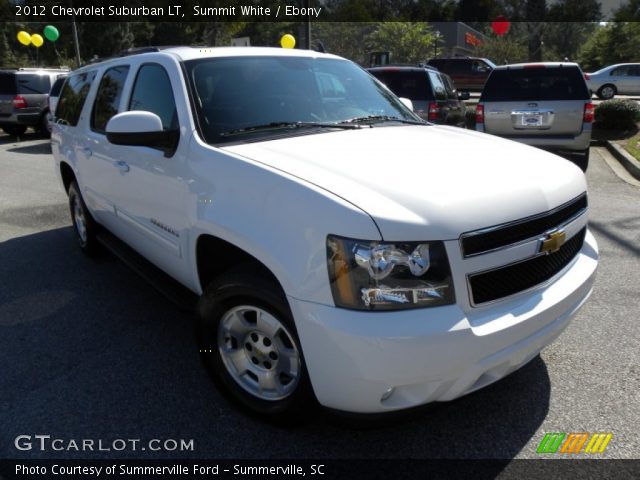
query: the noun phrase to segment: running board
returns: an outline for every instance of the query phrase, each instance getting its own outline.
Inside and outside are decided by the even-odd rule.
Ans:
[[[181,311],[194,313],[196,304],[199,297],[151,263],[119,239],[109,232],[102,230],[95,238],[109,251],[145,280],[172,303]]]

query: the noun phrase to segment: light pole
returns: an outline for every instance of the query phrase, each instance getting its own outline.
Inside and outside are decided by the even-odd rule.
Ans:
[[[439,40],[440,40],[441,36],[440,32],[437,30],[435,31],[434,48],[434,58],[437,57],[437,52]]]

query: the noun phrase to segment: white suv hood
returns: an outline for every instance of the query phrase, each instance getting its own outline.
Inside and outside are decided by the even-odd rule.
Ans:
[[[502,223],[546,211],[570,200],[586,190],[585,178],[581,171],[569,161],[535,148],[489,135],[453,127],[435,126],[377,126],[355,130],[335,131],[225,147],[223,149],[283,171],[319,186],[352,203],[368,213],[377,224],[385,241],[442,240],[458,238],[461,233]]]

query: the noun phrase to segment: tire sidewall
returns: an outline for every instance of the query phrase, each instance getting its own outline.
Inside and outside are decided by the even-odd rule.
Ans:
[[[80,247],[83,252],[90,256],[95,256],[99,250],[96,239],[95,238],[97,227],[79,191],[79,187],[74,180],[70,185],[68,190],[69,204],[69,208],[73,229],[77,240]],[[79,201],[80,207],[83,211],[87,233],[87,239],[83,240],[79,234],[75,220],[73,203],[75,198]]]
[[[599,89],[598,94],[599,97],[604,100],[608,100],[614,98],[617,92],[617,91],[614,85],[606,84]],[[604,96],[603,93],[605,89],[606,88],[610,88],[613,92],[611,96]]]
[[[309,408],[310,400],[314,401],[301,345],[289,307],[281,296],[271,292],[267,284],[239,276],[232,276],[221,282],[214,283],[205,291],[198,308],[198,341],[203,362],[218,384],[245,408],[252,412],[273,417],[288,415],[293,419],[299,417],[304,410]],[[253,306],[263,309],[275,317],[285,326],[295,343],[300,355],[300,377],[295,391],[284,399],[273,401],[259,399],[242,388],[233,378],[224,364],[218,348],[218,326],[225,313],[239,305]]]

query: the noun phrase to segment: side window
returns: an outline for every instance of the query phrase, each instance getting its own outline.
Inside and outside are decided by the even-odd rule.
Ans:
[[[468,74],[470,69],[470,65],[468,61],[464,60],[457,59],[453,59],[449,61],[449,70],[444,69],[444,71],[450,71],[454,74]]]
[[[621,66],[612,70],[610,75],[613,76],[625,76],[629,75],[629,71],[630,67],[628,66]]]
[[[447,95],[447,98],[457,100],[458,98],[455,89],[451,80],[449,76],[444,75],[440,75],[443,82]]]
[[[96,75],[96,71],[90,71],[71,75],[64,84],[60,98],[56,110],[56,117],[58,122],[72,126],[76,126],[78,122],[81,112],[92,83]]]
[[[438,74],[432,71],[428,72],[433,87],[435,98],[438,100],[446,100],[447,98],[446,90],[443,82]]]
[[[124,85],[129,70],[129,66],[117,66],[107,70],[101,79],[96,96],[91,118],[91,129],[98,132],[104,132],[107,124],[111,117],[118,113],[118,108]]]
[[[159,116],[165,130],[173,130],[178,128],[178,123],[176,105],[169,78],[165,70],[161,65],[155,64],[146,64],[139,69],[129,104],[129,110],[139,110],[152,112]]]

